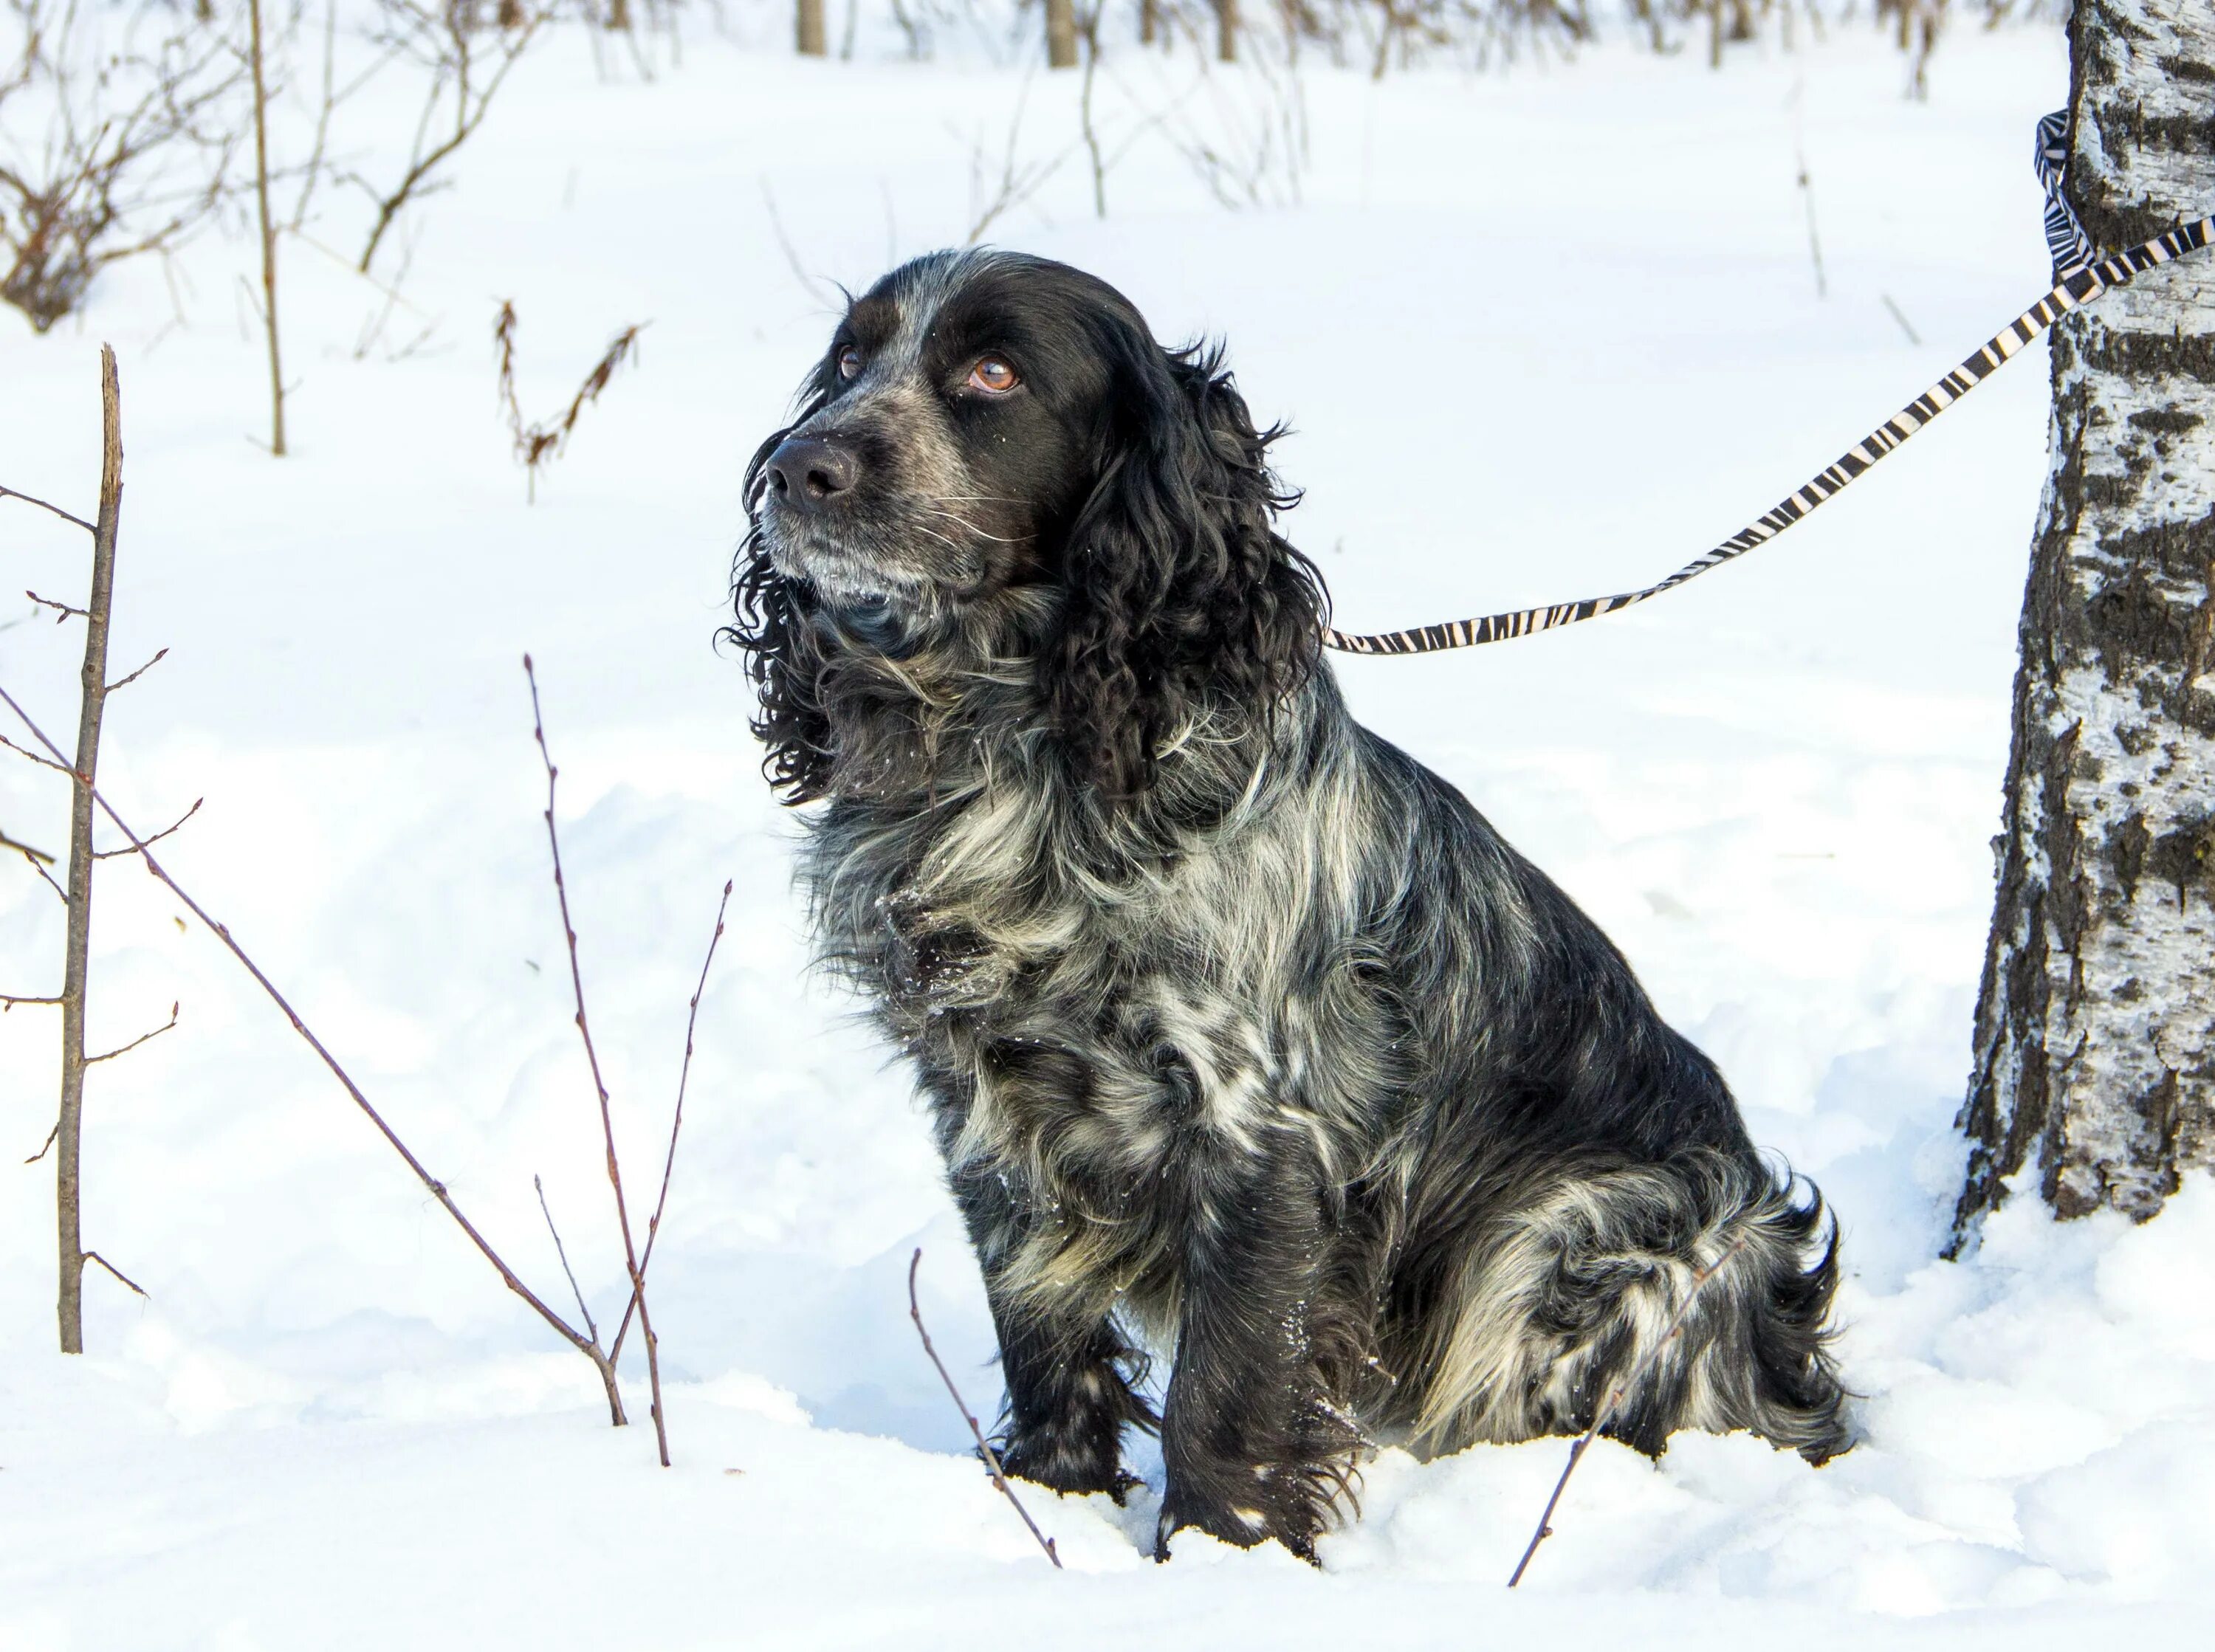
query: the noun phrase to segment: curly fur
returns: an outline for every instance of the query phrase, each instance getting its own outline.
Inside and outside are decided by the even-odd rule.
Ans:
[[[1764,1164],[1715,1066],[1660,1020],[1623,959],[1583,914],[1443,780],[1353,720],[1318,653],[1323,598],[1314,569],[1273,530],[1288,496],[1218,352],[1163,350],[1121,295],[1065,266],[990,252],[937,255],[897,270],[852,306],[786,431],[755,456],[733,636],[745,651],[771,781],[809,811],[802,866],[823,958],[854,979],[917,1072],[986,1282],[1003,1350],[1010,1465],[1058,1490],[1124,1492],[1123,1433],[1158,1428],[1167,1470],[1160,1551],[1181,1526],[1310,1554],[1375,1438],[1429,1453],[1584,1429],[1604,1393],[1656,1347],[1699,1271],[1729,1257],[1609,1431],[1653,1453],[1678,1428],[1747,1429],[1819,1461],[1848,1443],[1825,1325],[1837,1266],[1817,1193]],[[820,501],[765,486],[788,437],[855,456],[854,486]],[[1020,389],[983,397],[962,378],[985,352],[1014,364]],[[1148,1349],[1172,1361],[1158,1412],[1141,1392]]]

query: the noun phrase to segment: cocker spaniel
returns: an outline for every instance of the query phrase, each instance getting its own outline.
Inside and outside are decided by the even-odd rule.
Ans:
[[[797,418],[753,458],[732,637],[747,658],[771,780],[808,811],[801,866],[824,959],[856,982],[917,1074],[990,1295],[1007,1390],[1002,1447],[1009,1471],[1063,1492],[1125,1494],[1124,1430],[1159,1429],[1166,1473],[1157,1553],[1187,1526],[1242,1546],[1273,1539],[1309,1558],[1372,1440],[1429,1453],[1578,1430],[1650,1360],[1605,1431],[1652,1454],[1678,1429],[1746,1429],[1819,1462],[1849,1443],[1825,1324],[1837,1272],[1819,1194],[1758,1157],[1717,1068],[1663,1021],[1611,941],[1448,783],[1351,718],[1319,650],[1325,597],[1316,569],[1273,526],[1292,501],[1217,350],[1163,348],[1125,297],[1068,266],[989,249],[918,258],[852,303],[804,388]],[[1157,1414],[1144,1382],[1150,1349],[1171,1361]]]

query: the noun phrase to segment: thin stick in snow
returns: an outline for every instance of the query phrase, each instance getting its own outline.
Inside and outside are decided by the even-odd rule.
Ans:
[[[718,944],[724,933],[727,909],[733,887],[733,880],[727,880],[700,976],[689,1006],[685,1044],[663,1175],[654,1210],[649,1221],[647,1241],[638,1263],[641,1278],[649,1266],[669,1191],[693,1052],[697,1013]],[[635,1293],[626,1306],[611,1349],[610,1360],[618,1360],[637,1300]]]
[[[1799,150],[1796,154],[1797,171],[1797,184],[1802,197],[1810,250],[1819,299],[1827,298],[1827,285],[1818,232],[1811,178],[1804,152]]]
[[[1553,1533],[1551,1520],[1570,1478],[1582,1456],[1624,1400],[1641,1386],[1665,1349],[1680,1334],[1690,1310],[1704,1287],[1743,1249],[1746,1237],[1741,1233],[1708,1269],[1698,1274],[1666,1330],[1630,1374],[1607,1395],[1587,1429],[1572,1443],[1569,1457],[1540,1517],[1538,1525],[1507,1583],[1510,1589],[1519,1585],[1540,1544]]]
[[[921,1315],[917,1295],[917,1276],[923,1252],[919,1246],[912,1255],[908,1279],[911,1316],[923,1348],[975,1439],[994,1486],[1005,1496],[1055,1567],[1062,1569],[1053,1539],[1046,1537],[1015,1495],[1006,1478],[998,1457],[984,1434],[977,1419],[967,1407],[944,1363],[936,1352]]]
[[[1904,313],[1889,294],[1881,293],[1880,297],[1884,305],[1901,327],[1911,345],[1920,347],[1922,340]]]
[[[575,1022],[583,1043],[597,1098],[604,1141],[606,1169],[613,1193],[632,1293],[647,1349],[653,1419],[660,1464],[670,1466],[663,1401],[658,1371],[658,1344],[645,1299],[643,1273],[633,1239],[613,1134],[610,1098],[590,1029],[582,984],[577,937],[569,912],[555,822],[555,791],[558,774],[545,737],[535,670],[531,657],[525,653],[523,663],[530,687],[534,718],[534,733],[547,774],[547,805],[544,813],[552,858],[554,880],[565,937],[576,1006]]]
[[[606,1387],[613,1422],[621,1424],[623,1414],[612,1370],[599,1349],[546,1304],[513,1272],[460,1208],[444,1184],[434,1178],[385,1120],[341,1063],[228,930],[175,881],[95,786],[84,788],[96,807],[123,835],[147,868],[238,961],[339,1082],[347,1093],[497,1272],[508,1288],[525,1301],[552,1330],[594,1361]],[[3,685],[0,687],[0,701],[49,753],[59,760],[59,750]],[[55,1000],[18,1000],[26,1002],[52,1002]]]

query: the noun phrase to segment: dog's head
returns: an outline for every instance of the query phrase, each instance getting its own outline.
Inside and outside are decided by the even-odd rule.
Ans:
[[[1213,708],[1266,713],[1306,675],[1317,654],[1322,597],[1313,568],[1272,531],[1273,513],[1291,503],[1266,468],[1273,431],[1258,431],[1215,352],[1164,350],[1129,301],[1097,278],[1047,260],[986,251],[930,254],[891,272],[850,305],[801,394],[798,421],[763,445],[746,479],[752,526],[739,566],[738,639],[760,688],[771,777],[796,801],[832,789],[838,738],[811,674],[856,651],[893,658],[1015,646],[1033,672],[1036,709],[1062,742],[1079,778],[1117,798],[1150,787],[1158,752],[1196,717]]]

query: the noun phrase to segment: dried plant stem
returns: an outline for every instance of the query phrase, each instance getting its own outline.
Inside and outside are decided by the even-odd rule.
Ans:
[[[1629,1375],[1606,1395],[1586,1432],[1572,1443],[1569,1457],[1540,1517],[1538,1525],[1507,1583],[1511,1588],[1518,1586],[1541,1543],[1553,1533],[1551,1520],[1569,1479],[1586,1450],[1626,1398],[1641,1386],[1666,1347],[1679,1335],[1703,1288],[1744,1248],[1746,1239],[1742,1233],[1708,1267],[1697,1274],[1666,1330]]]
[[[0,498],[13,498],[43,510],[90,533],[97,531],[95,526],[45,500],[0,485]]]
[[[266,113],[268,95],[265,76],[261,0],[248,0],[250,58],[257,211],[260,232],[263,316],[268,358],[272,402],[272,456],[285,456],[287,451],[284,413],[285,389],[281,368],[277,301],[277,229],[271,214]]]
[[[653,1214],[649,1220],[647,1241],[638,1263],[641,1278],[649,1266],[668,1196],[692,1056],[698,1010],[718,944],[725,930],[725,917],[734,883],[727,879],[700,976],[689,1006],[685,1044],[662,1179]],[[618,1359],[637,1300],[635,1293],[626,1306],[611,1349],[610,1359]]]
[[[89,1251],[83,1253],[81,1262],[96,1263],[115,1279],[140,1297],[148,1299],[149,1294],[97,1252]]]
[[[107,651],[122,480],[119,378],[113,349],[103,344],[101,352],[102,410],[102,472],[88,603],[76,760],[73,764],[62,1004],[62,1074],[56,1149],[58,1337],[63,1353],[83,1353],[82,1287],[83,1260],[80,1212],[82,1104],[86,1066],[84,1043],[93,868],[93,792],[107,679]]]
[[[353,1102],[500,1276],[503,1282],[561,1337],[586,1355],[601,1369],[614,1421],[623,1421],[611,1371],[596,1348],[525,1285],[472,1224],[447,1190],[390,1127],[341,1063],[228,930],[175,881],[95,786],[83,787],[97,808],[125,837],[147,868],[225,948],[247,971],[330,1072]],[[58,757],[58,749],[4,686],[0,686],[0,700],[39,743]]]
[[[917,1293],[917,1277],[923,1252],[919,1246],[912,1255],[908,1280],[911,1315],[923,1348],[975,1439],[994,1486],[1005,1496],[1054,1566],[1063,1569],[1053,1540],[1044,1535],[1009,1484],[997,1454],[986,1438],[977,1418],[967,1407],[944,1363],[936,1352],[921,1316]]]
[[[535,670],[528,653],[523,659],[532,701],[535,736],[547,774],[547,805],[544,813],[552,858],[554,879],[565,938],[576,1007],[575,1022],[581,1037],[597,1098],[605,1148],[605,1165],[613,1194],[632,1292],[647,1351],[653,1419],[660,1464],[670,1466],[665,1412],[658,1369],[658,1344],[645,1297],[643,1273],[634,1242],[612,1128],[609,1092],[604,1082],[590,1028],[582,985],[577,937],[568,907],[555,821],[555,793],[558,774],[545,737]]]

